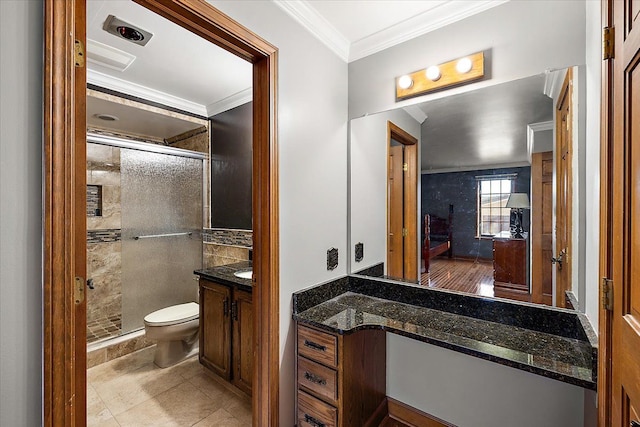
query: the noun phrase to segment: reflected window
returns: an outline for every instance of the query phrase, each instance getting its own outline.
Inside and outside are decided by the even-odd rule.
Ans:
[[[489,237],[494,236],[501,232],[510,232],[510,209],[505,207],[510,195],[513,190],[513,184],[515,176],[501,176],[497,177],[477,177],[477,237]]]

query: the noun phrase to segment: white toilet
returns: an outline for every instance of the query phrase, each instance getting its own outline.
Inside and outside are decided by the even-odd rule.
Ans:
[[[157,341],[157,346],[154,357],[154,363],[161,368],[168,367],[192,355],[198,351],[199,326],[199,305],[193,302],[166,307],[148,314],[144,319],[146,337]]]

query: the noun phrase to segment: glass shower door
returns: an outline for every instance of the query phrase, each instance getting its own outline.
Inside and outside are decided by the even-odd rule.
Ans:
[[[197,300],[197,282],[193,280],[193,271],[202,267],[202,209],[203,161],[199,159],[122,148],[121,153],[122,262],[122,334],[144,327],[143,319],[148,314],[156,310],[173,305]]]

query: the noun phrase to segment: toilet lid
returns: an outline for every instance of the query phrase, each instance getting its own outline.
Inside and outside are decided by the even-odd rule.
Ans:
[[[199,305],[194,302],[189,302],[191,303],[180,304],[164,308],[153,312],[144,317],[144,321],[149,325],[156,326],[161,326],[186,322],[198,318],[199,314]]]

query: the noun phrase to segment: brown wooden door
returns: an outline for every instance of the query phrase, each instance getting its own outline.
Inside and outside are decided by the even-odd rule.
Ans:
[[[564,308],[566,299],[565,291],[571,289],[571,241],[572,229],[571,225],[572,207],[572,170],[571,166],[572,156],[572,70],[568,69],[558,101],[556,115],[556,242],[556,259],[561,260],[556,263],[556,306]]]
[[[613,127],[613,209],[612,213],[613,227],[612,256],[613,266],[613,286],[614,290],[611,363],[612,371],[612,421],[611,426],[630,426],[632,421],[640,422],[640,0],[630,0],[613,2],[613,15],[615,31],[615,55],[613,61],[613,107],[612,111]]]
[[[551,257],[553,257],[553,245],[552,241],[553,233],[553,151],[532,154],[532,205],[531,216],[532,220],[531,231],[531,242],[532,246],[531,259],[531,294],[532,302],[549,305],[553,305],[553,286]]]
[[[201,279],[200,304],[201,315],[200,320],[200,348],[199,352],[200,360],[205,366],[229,381],[231,376],[231,291],[229,287],[206,281]]]
[[[403,171],[403,145],[396,145],[389,148],[388,171],[388,250],[387,261],[388,263],[387,274],[392,277],[399,278],[404,278],[404,246],[403,242],[404,212],[403,206],[404,202],[403,196],[404,192]]]
[[[233,319],[233,383],[240,389],[251,395],[252,389],[253,367],[253,317],[252,294],[244,291],[234,291],[234,303],[232,311]]]
[[[419,254],[417,248],[418,244],[417,217],[417,181],[418,177],[417,148],[417,139],[393,123],[388,122],[388,175],[387,202],[388,206],[387,219],[387,276],[414,281],[418,279]]]

